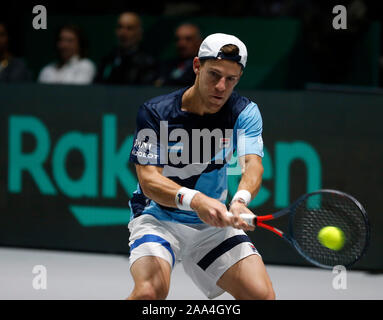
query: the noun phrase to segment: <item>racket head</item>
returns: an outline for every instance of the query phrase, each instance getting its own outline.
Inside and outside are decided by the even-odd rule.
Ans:
[[[323,189],[311,193],[305,194],[290,206],[289,223],[289,232],[288,239],[301,255],[307,260],[318,267],[330,269],[337,265],[341,265],[346,268],[350,268],[354,264],[364,255],[369,245],[370,239],[370,225],[366,211],[360,203],[352,196],[337,190]],[[321,229],[328,226],[333,226],[341,229],[344,232],[345,242],[342,248],[338,250],[333,250],[326,247],[321,244],[318,239],[318,234]]]

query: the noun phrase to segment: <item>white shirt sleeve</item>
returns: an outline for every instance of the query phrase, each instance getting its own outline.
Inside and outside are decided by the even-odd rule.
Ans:
[[[54,82],[55,78],[54,77],[54,68],[52,64],[50,64],[46,66],[40,71],[37,81],[43,83],[50,83]]]
[[[74,71],[73,76],[70,82],[74,84],[91,84],[96,74],[96,68],[94,64],[91,60],[87,59],[82,59],[78,64],[73,71]]]
[[[264,156],[263,147],[263,141],[262,137],[263,123],[261,115],[257,105],[252,102],[240,113],[235,125],[237,137],[236,145],[238,157],[249,154],[256,154],[262,157]]]
[[[96,74],[96,69],[95,65],[91,60],[87,59],[77,59],[66,64],[60,68],[57,68],[55,64],[50,64],[44,67],[41,71],[38,77],[38,82],[45,83],[68,84],[91,84]]]

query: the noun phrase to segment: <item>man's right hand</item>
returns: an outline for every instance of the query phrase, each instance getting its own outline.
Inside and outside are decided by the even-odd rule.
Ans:
[[[226,215],[227,209],[225,205],[219,201],[213,198],[207,196],[200,192],[199,191],[193,198],[190,204],[191,208],[196,212],[201,220],[206,223],[213,226],[218,227],[223,227],[232,226],[233,224],[232,218],[231,218]]]

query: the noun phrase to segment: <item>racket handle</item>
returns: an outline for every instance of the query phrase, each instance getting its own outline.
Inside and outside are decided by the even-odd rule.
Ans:
[[[256,221],[255,223],[256,215],[247,213],[243,213],[239,215],[248,225],[252,226],[256,226]],[[231,217],[234,215],[230,212],[228,211],[226,212],[227,216]]]

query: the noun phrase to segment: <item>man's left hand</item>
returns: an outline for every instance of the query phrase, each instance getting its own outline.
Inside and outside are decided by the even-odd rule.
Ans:
[[[245,231],[252,231],[256,228],[253,226],[248,225],[244,220],[240,218],[240,214],[242,213],[246,213],[253,214],[253,212],[249,209],[248,209],[244,203],[237,201],[235,201],[231,203],[229,211],[234,214],[233,215],[232,220],[232,225],[234,228],[241,229]]]

